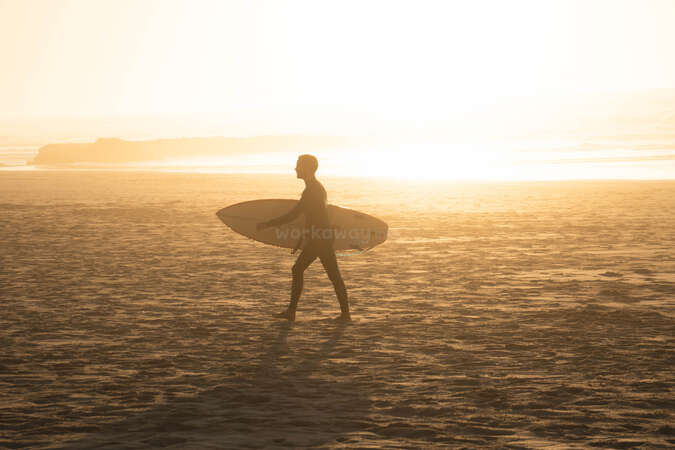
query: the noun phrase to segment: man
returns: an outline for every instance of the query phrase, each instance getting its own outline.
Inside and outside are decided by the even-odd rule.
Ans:
[[[325,189],[315,176],[318,165],[316,157],[309,155],[300,155],[295,168],[297,178],[303,179],[306,186],[298,203],[291,211],[277,218],[257,225],[258,230],[280,225],[293,221],[301,214],[305,214],[306,224],[302,239],[305,244],[292,269],[292,283],[290,304],[286,310],[274,316],[294,321],[298,301],[302,293],[304,273],[305,269],[318,257],[321,261],[333,285],[340,304],[341,314],[336,320],[341,321],[351,321],[348,302],[347,292],[337,264],[337,260],[333,247],[334,238],[327,210],[327,195]]]

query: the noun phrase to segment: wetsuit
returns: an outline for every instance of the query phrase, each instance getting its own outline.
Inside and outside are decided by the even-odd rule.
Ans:
[[[290,222],[301,214],[305,215],[306,221],[303,239],[305,244],[292,269],[293,277],[289,309],[295,311],[303,289],[304,271],[318,256],[333,285],[340,304],[341,311],[344,315],[349,313],[348,299],[346,289],[338,267],[336,256],[333,247],[334,236],[327,210],[327,195],[325,189],[318,180],[313,179],[306,182],[306,187],[297,205],[286,214],[266,223],[270,226],[275,226]]]

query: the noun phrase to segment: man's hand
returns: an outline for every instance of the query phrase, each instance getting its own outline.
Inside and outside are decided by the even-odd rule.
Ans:
[[[269,226],[268,222],[260,222],[256,225],[256,229],[258,230],[262,230],[268,228],[269,228],[270,224]]]

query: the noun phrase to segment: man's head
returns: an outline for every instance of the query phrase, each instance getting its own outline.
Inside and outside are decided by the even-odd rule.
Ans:
[[[313,177],[318,167],[318,162],[317,158],[312,155],[304,154],[299,156],[297,161],[295,171],[296,169],[297,178],[306,179]]]

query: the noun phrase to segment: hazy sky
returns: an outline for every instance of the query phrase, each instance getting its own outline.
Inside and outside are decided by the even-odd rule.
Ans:
[[[5,116],[226,112],[230,113],[245,109],[275,109],[281,111],[318,107],[401,115],[441,116],[504,96],[557,92],[675,88],[675,59],[672,46],[675,41],[675,1],[544,1],[354,1],[194,1],[96,0],[68,1],[0,0],[0,115]]]

